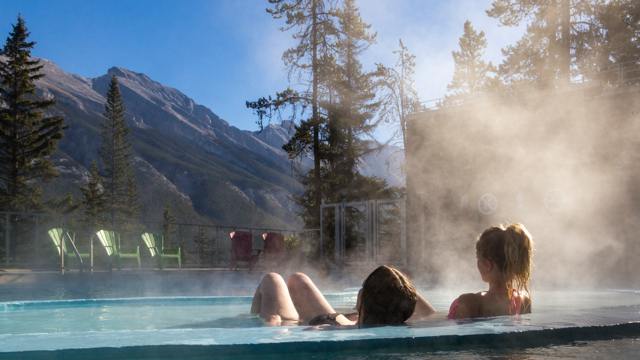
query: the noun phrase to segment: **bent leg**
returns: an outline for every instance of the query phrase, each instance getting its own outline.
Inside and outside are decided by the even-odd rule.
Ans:
[[[278,325],[284,320],[298,320],[299,316],[293,303],[286,284],[281,276],[275,273],[270,273],[265,275],[257,289],[252,302],[251,313],[259,314],[261,318],[274,325]]]
[[[324,297],[318,288],[313,283],[307,275],[300,273],[294,274],[288,279],[287,284],[293,303],[301,320],[306,320],[318,315],[329,313],[334,313],[335,311]]]

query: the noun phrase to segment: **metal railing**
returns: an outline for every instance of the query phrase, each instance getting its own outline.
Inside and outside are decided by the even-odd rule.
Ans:
[[[142,240],[141,235],[146,232],[164,234],[164,247],[181,247],[183,267],[202,268],[225,267],[229,265],[231,241],[229,233],[238,230],[248,231],[254,234],[254,249],[262,249],[263,244],[261,234],[267,232],[275,232],[283,234],[289,239],[297,238],[297,244],[305,249],[311,256],[319,237],[319,230],[307,229],[298,230],[273,228],[200,224],[175,222],[171,223],[152,221],[85,217],[81,216],[7,212],[0,212],[0,266],[19,268],[39,269],[56,268],[60,266],[64,272],[65,264],[55,249],[55,245],[47,233],[52,228],[68,229],[75,233],[74,251],[78,252],[80,248],[89,248],[98,268],[109,268],[109,258],[101,246],[93,246],[92,236],[101,229],[120,232],[122,249],[140,247],[141,259],[145,267],[154,267],[155,263],[151,261],[151,254]],[[79,254],[75,256],[81,260]],[[66,245],[70,243],[67,238]]]

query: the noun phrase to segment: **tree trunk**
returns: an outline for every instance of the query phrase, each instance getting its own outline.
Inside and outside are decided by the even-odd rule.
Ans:
[[[570,83],[571,52],[570,34],[571,20],[571,7],[570,0],[562,0],[562,21],[561,25],[562,29],[562,50],[560,75],[563,83]]]
[[[320,215],[322,198],[321,185],[321,177],[320,138],[319,140],[320,127],[318,113],[318,74],[317,51],[318,46],[317,39],[317,0],[313,0],[312,15],[313,19],[312,30],[312,49],[313,53],[312,64],[313,87],[312,102],[313,136],[314,169],[315,185],[315,208],[316,206],[315,223],[319,226],[320,224]]]

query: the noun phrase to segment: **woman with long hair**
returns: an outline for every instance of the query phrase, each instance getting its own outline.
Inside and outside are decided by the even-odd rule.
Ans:
[[[530,292],[533,243],[532,237],[523,225],[515,223],[505,227],[501,225],[492,227],[484,231],[477,240],[476,245],[477,267],[483,281],[489,284],[489,289],[483,292],[463,294],[452,303],[448,316],[449,319],[501,316],[506,315],[516,315],[531,312],[531,301]]]
[[[374,270],[363,283],[356,307],[357,313],[349,315],[337,314],[308,276],[301,273],[297,273],[291,276],[286,283],[280,275],[273,273],[266,274],[257,289],[252,302],[251,313],[258,314],[264,320],[267,325],[342,325],[371,324],[382,325],[401,324],[411,317],[418,302],[418,308],[429,307],[435,312],[433,308],[417,294],[413,286],[405,274],[396,269],[383,265]]]

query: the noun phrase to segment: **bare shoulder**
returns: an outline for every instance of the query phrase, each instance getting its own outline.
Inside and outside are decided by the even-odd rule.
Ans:
[[[480,294],[471,293],[461,294],[458,299],[457,308],[455,314],[455,319],[462,318],[468,318],[477,317],[479,312],[480,303],[482,298]]]
[[[482,302],[482,294],[480,293],[467,293],[460,295],[458,302],[460,304],[461,303],[469,305],[476,304],[478,304],[481,300]]]

